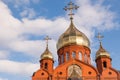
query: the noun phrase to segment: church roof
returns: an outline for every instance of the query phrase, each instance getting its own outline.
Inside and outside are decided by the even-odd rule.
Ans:
[[[82,45],[88,47],[90,46],[90,44],[89,40],[86,35],[77,29],[74,25],[72,20],[71,19],[71,23],[69,27],[60,37],[57,44],[57,49],[60,49],[61,47],[65,47],[64,46],[73,44],[78,45]]]
[[[41,54],[41,59],[47,59],[45,58],[53,59],[53,56],[51,52],[49,51],[48,46],[48,40],[51,40],[51,37],[50,39],[47,35],[46,38],[43,39],[46,40],[46,49],[42,55]]]
[[[47,59],[45,58],[53,59],[53,55],[52,54],[49,50],[47,46],[46,49],[42,55],[41,54],[41,59]]]
[[[98,51],[96,53],[96,59],[99,57],[105,56],[110,58],[110,54],[102,47],[102,43],[100,41],[100,46]]]

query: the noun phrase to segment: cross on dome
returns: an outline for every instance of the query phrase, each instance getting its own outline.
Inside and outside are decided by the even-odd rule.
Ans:
[[[104,36],[99,33],[97,33],[99,34],[95,37],[98,38],[100,45],[101,48],[102,46],[102,41],[101,43],[103,37],[104,39]]]
[[[48,36],[47,36],[43,39],[46,40],[46,46],[48,49],[48,41],[52,39]]]
[[[71,12],[67,15],[69,15],[71,20],[73,19],[73,15],[74,15],[73,11],[75,8],[75,10],[79,8],[79,6],[75,5],[74,4],[71,0],[68,4],[68,6],[65,6],[64,10],[66,11],[69,10]]]
[[[99,42],[101,42],[103,40],[101,39],[105,37],[99,33],[97,33],[99,34],[95,37],[98,38]]]

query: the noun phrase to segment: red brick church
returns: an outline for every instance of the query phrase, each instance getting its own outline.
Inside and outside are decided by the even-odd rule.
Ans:
[[[33,73],[32,80],[120,80],[120,72],[113,68],[111,62],[112,60],[109,53],[103,48],[102,44],[101,39],[103,36],[99,35],[97,36],[100,42],[99,48],[97,52],[96,53],[95,61],[96,63],[96,67],[94,67],[91,63],[91,59],[90,54],[91,56],[90,42],[86,35],[80,31],[76,28],[73,22],[73,19],[72,14],[73,16],[72,10],[77,8],[79,7],[72,4],[74,3],[70,2],[68,7],[63,8],[66,10],[70,10],[70,24],[68,28],[59,38],[57,44],[57,53],[56,53],[58,56],[58,66],[54,68],[54,61],[52,53],[49,51],[48,46],[48,42],[46,48],[46,49],[42,55],[41,54],[40,65],[40,69]],[[47,41],[51,38],[47,37],[46,38]]]

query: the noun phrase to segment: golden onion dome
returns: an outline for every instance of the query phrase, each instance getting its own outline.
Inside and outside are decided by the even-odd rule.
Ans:
[[[103,48],[101,42],[100,43],[100,47],[98,51],[96,53],[96,59],[100,57],[104,57],[102,56],[109,57],[110,59],[110,54]]]
[[[46,49],[42,55],[41,56],[41,60],[44,59],[53,59],[53,55],[52,54],[49,50],[47,46]]]
[[[90,44],[89,40],[86,35],[78,30],[74,25],[71,19],[71,23],[69,27],[60,37],[57,44],[57,49],[59,49],[67,45],[75,44],[76,45],[82,45],[88,47],[90,46]]]

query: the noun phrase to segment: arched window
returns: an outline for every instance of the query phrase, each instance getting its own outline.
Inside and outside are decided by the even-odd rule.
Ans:
[[[61,63],[65,62],[64,61],[64,55],[62,53],[61,58]]]
[[[87,53],[86,55],[85,53],[84,58],[85,63],[87,63]]]
[[[79,52],[79,60],[82,60],[82,54],[83,53]]]
[[[103,67],[106,68],[107,68],[107,62],[105,60],[103,63]]]
[[[45,69],[48,69],[48,63],[45,63]]]
[[[66,61],[70,60],[69,59],[69,53],[67,51],[66,56]]]
[[[72,58],[75,58],[76,57],[76,53],[74,52],[72,52]]]

